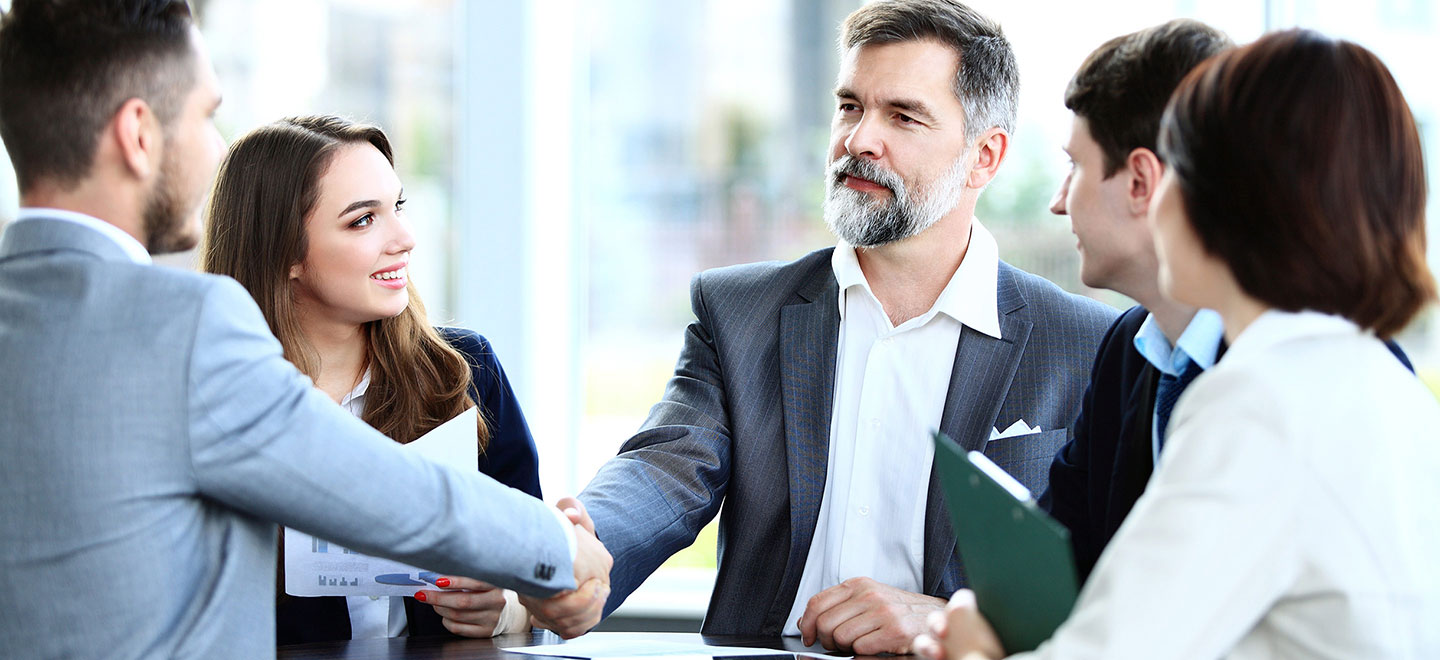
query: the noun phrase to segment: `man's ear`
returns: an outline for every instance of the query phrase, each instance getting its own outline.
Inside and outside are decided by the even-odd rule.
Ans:
[[[1009,136],[1003,128],[995,127],[983,134],[976,142],[976,157],[967,176],[967,186],[976,190],[984,187],[993,180],[1008,152]]]
[[[146,102],[136,97],[125,101],[111,120],[108,137],[113,140],[126,170],[138,179],[149,179],[159,171],[163,147],[163,134],[158,118]]]
[[[1130,179],[1127,191],[1127,201],[1130,212],[1143,218],[1148,212],[1149,205],[1164,173],[1164,166],[1154,152],[1144,147],[1132,150],[1126,160],[1126,173]]]

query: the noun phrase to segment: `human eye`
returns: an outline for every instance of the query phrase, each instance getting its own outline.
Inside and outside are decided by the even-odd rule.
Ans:
[[[859,106],[853,102],[847,101],[841,101],[839,104],[837,109],[840,114],[847,114],[859,111]]]
[[[349,227],[354,228],[363,228],[372,224],[375,218],[373,213],[366,213],[349,224]]]
[[[903,113],[897,113],[896,118],[899,123],[903,125],[916,125],[920,123],[913,118]]]
[[[394,209],[397,213],[402,212],[407,201],[405,198],[401,197],[396,201]]]

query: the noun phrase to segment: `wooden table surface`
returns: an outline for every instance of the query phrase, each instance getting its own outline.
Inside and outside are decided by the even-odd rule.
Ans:
[[[374,639],[282,646],[277,649],[277,657],[286,660],[344,659],[349,660],[433,660],[437,659],[510,660],[535,660],[540,657],[503,651],[502,647],[523,646],[564,643],[562,639],[547,631],[503,635],[490,639],[460,639],[448,637],[406,637],[387,639]],[[771,648],[822,654],[826,653],[820,646],[804,647],[798,638],[720,636],[703,636],[693,633],[642,633],[596,632],[586,636],[618,640],[684,642],[702,642],[709,645]]]

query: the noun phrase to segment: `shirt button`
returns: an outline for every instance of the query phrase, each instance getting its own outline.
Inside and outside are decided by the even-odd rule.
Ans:
[[[886,345],[892,345],[894,340],[893,337],[887,337],[882,340],[882,342]]]
[[[870,421],[871,426],[878,429],[881,425],[881,420],[878,418],[872,418]]]
[[[858,507],[858,512],[860,516],[868,516],[870,510],[868,506],[863,506]]]

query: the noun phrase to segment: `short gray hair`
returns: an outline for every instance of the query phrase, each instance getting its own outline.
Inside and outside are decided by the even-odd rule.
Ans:
[[[966,140],[971,141],[990,128],[999,127],[1013,134],[1018,101],[1019,75],[1014,53],[999,24],[956,0],[880,0],[864,6],[850,14],[842,25],[838,46],[842,54],[857,46],[932,39],[950,47],[960,56],[954,91],[964,110]]]

